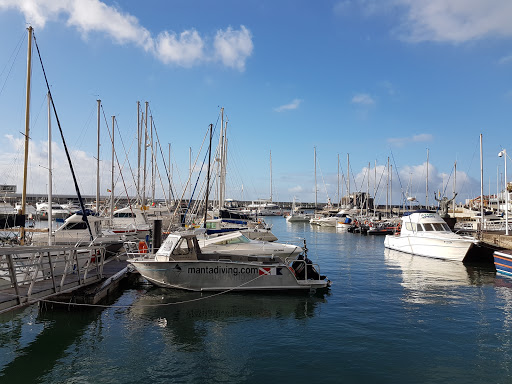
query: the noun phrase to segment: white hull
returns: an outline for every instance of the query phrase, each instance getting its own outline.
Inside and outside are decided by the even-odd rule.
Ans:
[[[348,231],[352,224],[351,223],[337,222],[336,224],[336,228],[338,232],[348,232]]]
[[[403,235],[386,235],[384,243],[385,247],[391,249],[411,254],[446,260],[463,261],[468,252],[474,243],[474,240],[452,236],[449,234],[445,235],[437,235],[433,236]]]
[[[310,222],[310,216],[306,215],[291,215],[286,217],[287,222]]]

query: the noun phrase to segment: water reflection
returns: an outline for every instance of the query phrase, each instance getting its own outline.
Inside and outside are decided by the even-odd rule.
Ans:
[[[458,262],[448,261],[425,257],[412,255],[389,249],[385,249],[384,252],[386,265],[397,268],[401,271],[402,279],[401,285],[407,290],[404,299],[405,301],[413,303],[437,303],[459,299],[463,296],[454,288],[465,286],[486,284],[494,282],[494,272],[491,268],[480,266],[471,266]]]
[[[294,320],[300,320],[314,317],[319,305],[326,302],[327,293],[306,294],[302,293],[231,293],[215,296],[193,292],[189,292],[155,287],[141,292],[130,309],[130,316],[135,317],[143,317],[144,320],[171,331],[172,342],[189,346],[201,344],[206,335],[201,325],[208,323],[213,323],[219,326],[223,324],[250,321],[257,321],[261,319]]]

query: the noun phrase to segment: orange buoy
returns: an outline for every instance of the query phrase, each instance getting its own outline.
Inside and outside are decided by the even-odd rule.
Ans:
[[[139,254],[140,253],[144,253],[144,254],[148,252],[148,247],[145,241],[140,241],[138,245]]]

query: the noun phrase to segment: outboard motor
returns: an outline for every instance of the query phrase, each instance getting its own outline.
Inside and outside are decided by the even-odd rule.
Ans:
[[[295,272],[296,278],[299,280],[305,280],[306,276],[306,269],[307,271],[307,279],[320,280],[321,277],[312,264],[313,264],[311,260],[305,256],[301,254],[297,258],[292,264],[292,267]]]

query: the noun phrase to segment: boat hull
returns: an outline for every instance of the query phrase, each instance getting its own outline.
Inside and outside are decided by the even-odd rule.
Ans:
[[[502,275],[507,276],[512,278],[512,250],[504,250],[500,251],[494,251],[494,263],[497,273]]]
[[[475,243],[467,239],[460,239],[447,237],[445,238],[424,237],[418,236],[408,236],[400,235],[386,235],[384,243],[385,247],[391,249],[411,254],[440,259],[458,261],[463,261],[468,252]]]
[[[324,280],[297,280],[290,268],[284,265],[264,265],[253,263],[238,263],[218,261],[172,261],[166,262],[147,260],[129,260],[144,278],[157,286],[194,291],[223,291],[227,290],[246,291],[275,290],[308,290],[328,287],[328,282]]]

